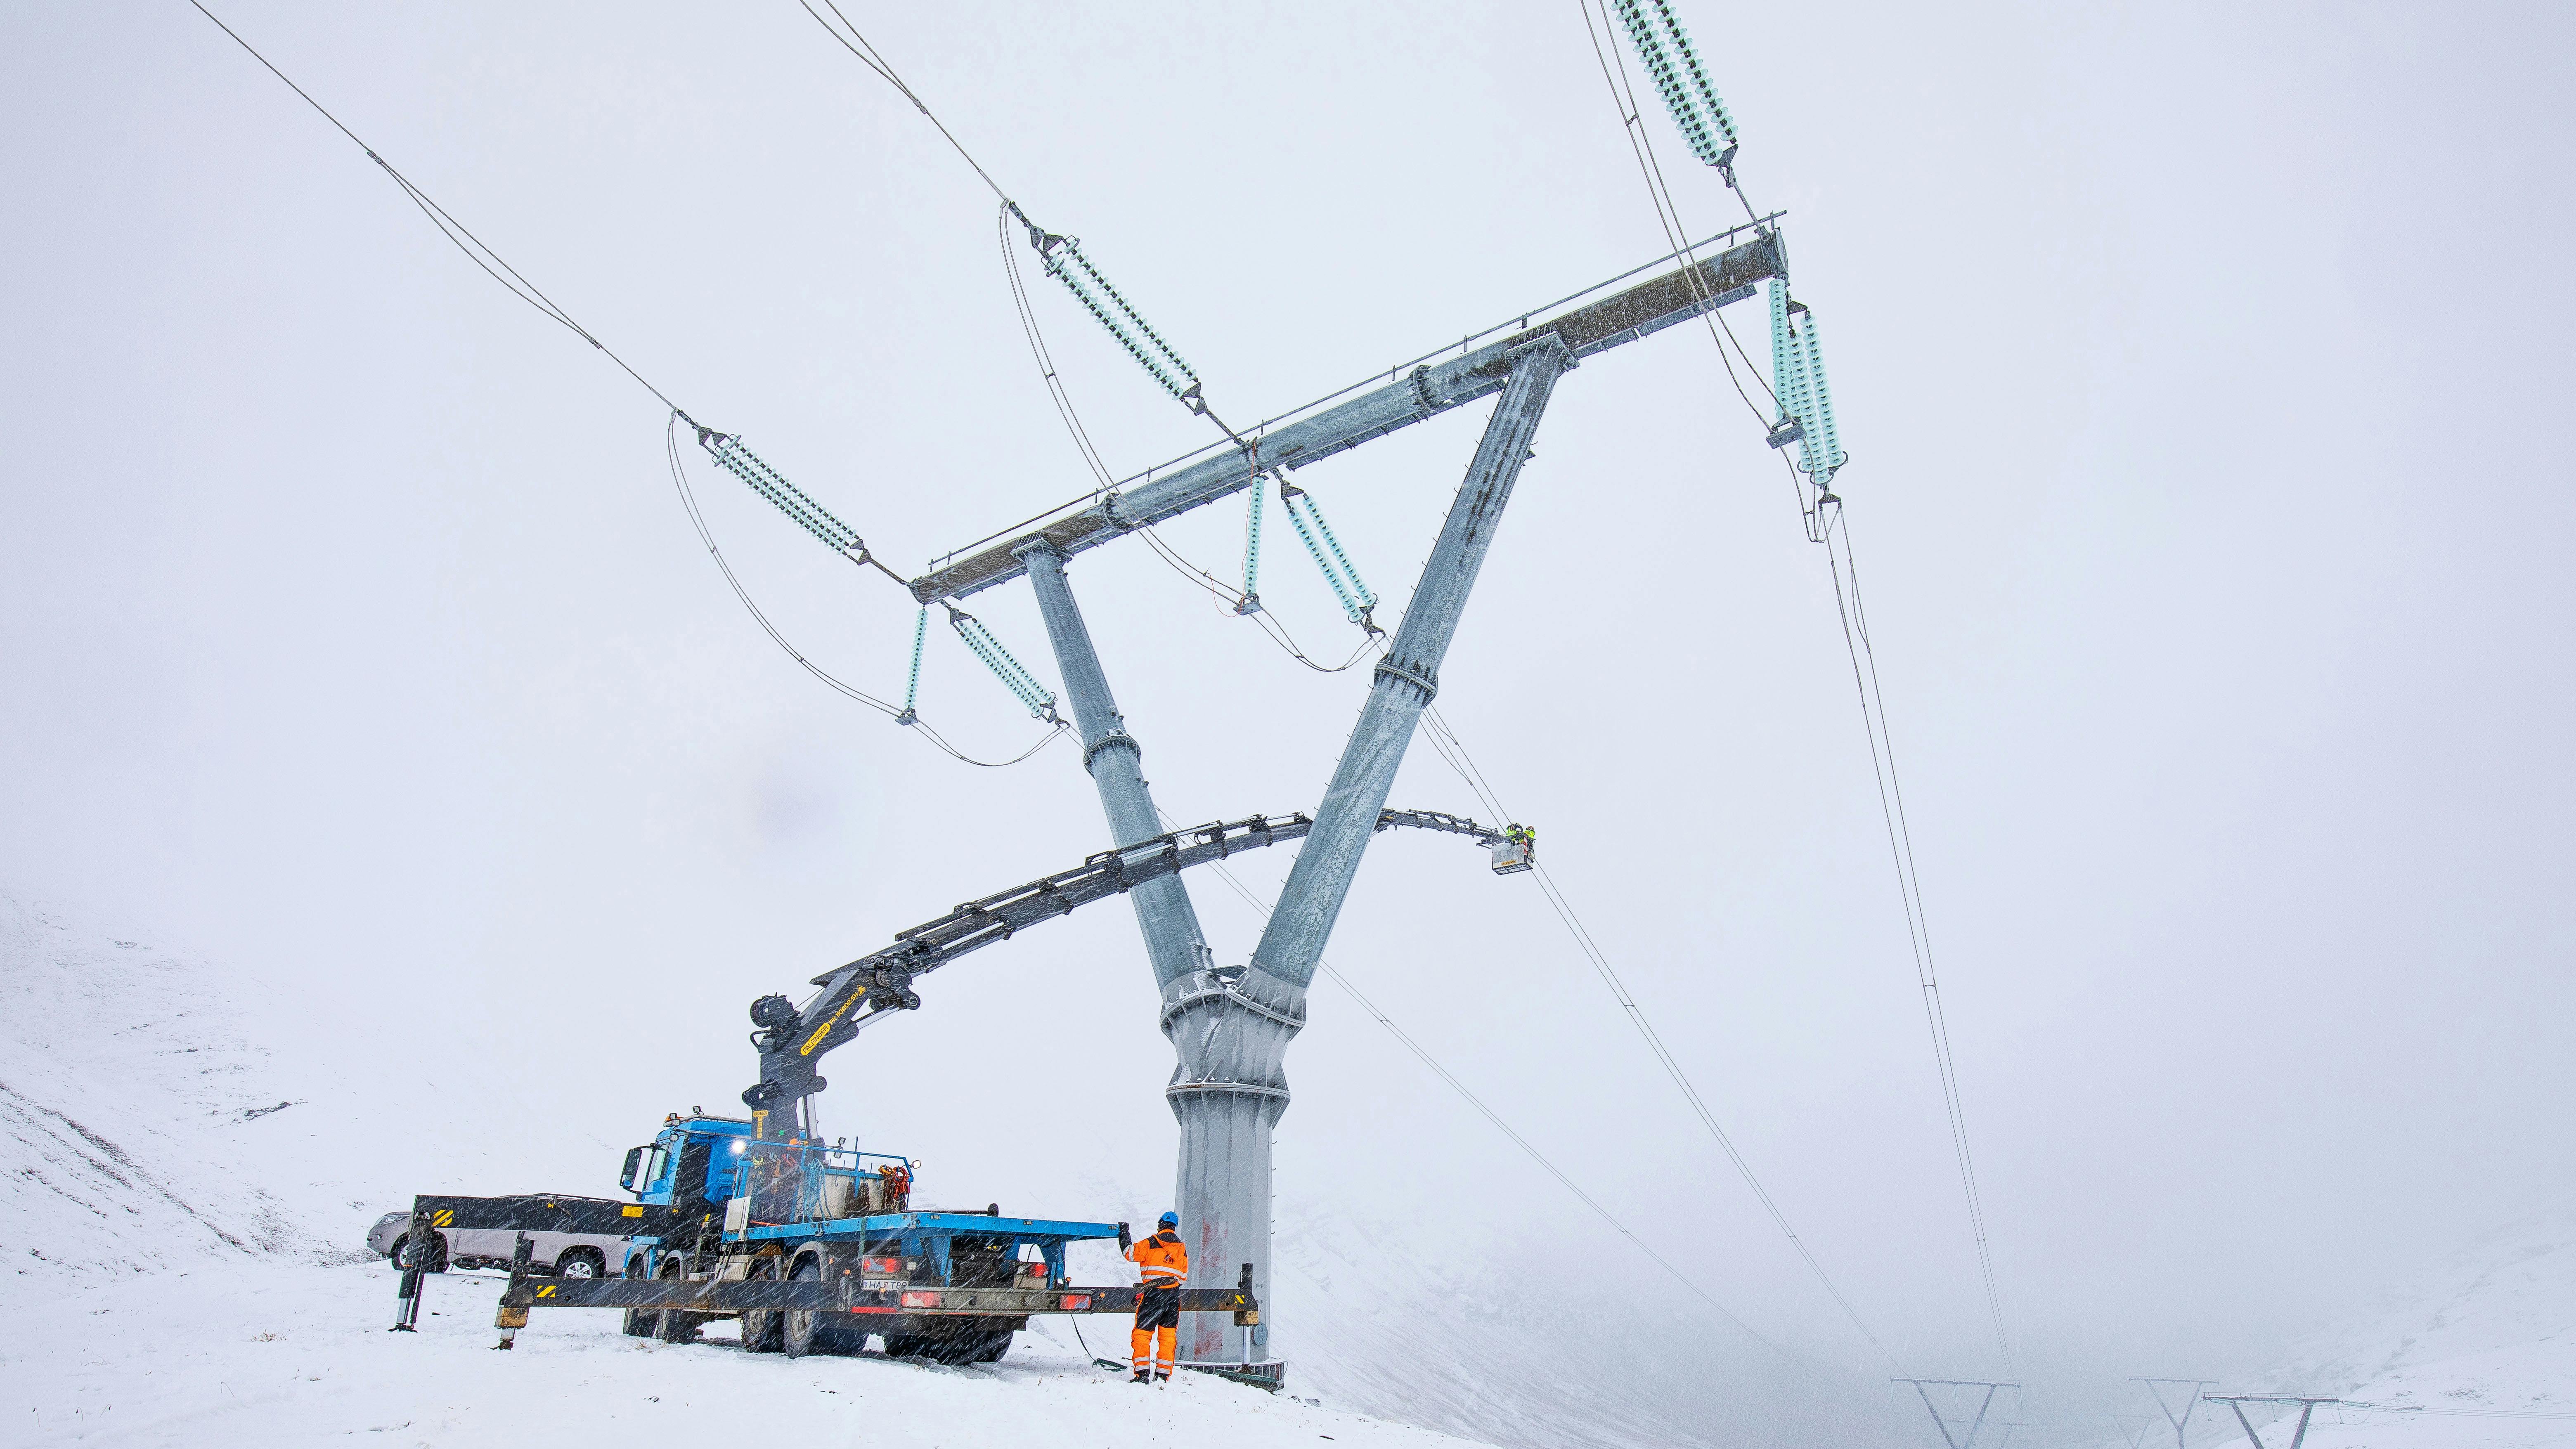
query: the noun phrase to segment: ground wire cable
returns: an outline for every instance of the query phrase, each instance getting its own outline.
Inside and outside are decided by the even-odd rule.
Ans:
[[[1811,542],[1826,543],[1838,608],[1860,698],[1873,769],[1900,887],[1900,897],[1936,1057],[1936,1064],[1979,1262],[1980,1275],[1998,1346],[2009,1373],[2013,1361],[1951,1043],[1930,948],[1919,883],[1884,704],[1858,588],[1847,519],[1838,498],[1820,486],[1818,500],[1809,504],[1794,466],[1782,452]],[[1592,21],[1597,0],[1577,0],[1605,77],[1668,241],[1683,234],[1677,205],[1663,176],[1652,142],[1643,129],[1632,83],[1625,85],[1627,66],[1622,54],[1615,78]],[[1739,395],[1767,428],[1769,421],[1745,393],[1714,323],[1710,333]],[[1730,175],[1727,182],[1753,216],[1750,200]],[[1843,533],[1840,557],[1836,559],[1832,537],[1838,526]],[[1745,351],[1728,326],[1723,333],[1741,356]],[[1844,574],[1851,574],[1850,600],[1846,604]],[[1603,28],[1611,28],[1607,10],[1601,10]],[[1761,374],[1744,355],[1748,370]]]
[[[1691,1293],[1709,1305],[1732,1326],[1761,1345],[1829,1383],[1834,1382],[1827,1370],[1760,1333],[1635,1233],[1441,1063],[1327,959],[1318,958],[1319,971],[1351,996],[1376,1022],[1534,1162],[1588,1208]],[[1271,912],[1224,861],[1211,862],[1215,874],[1266,922]],[[1167,828],[1179,828],[1170,815],[1156,807]]]

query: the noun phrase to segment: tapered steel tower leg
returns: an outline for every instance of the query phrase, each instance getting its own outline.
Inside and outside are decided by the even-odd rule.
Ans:
[[[1062,568],[1062,558],[1051,544],[1039,539],[1021,550],[1083,741],[1083,763],[1095,782],[1116,847],[1149,839],[1165,831],[1141,771],[1141,749],[1125,726]],[[1129,893],[1158,983],[1166,986],[1212,964],[1201,928],[1183,881],[1176,875],[1141,884]]]
[[[1437,692],[1437,674],[1557,377],[1572,361],[1560,340],[1545,333],[1514,354],[1513,370],[1386,657],[1378,664],[1370,693],[1254,956],[1254,970],[1302,991],[1313,975],[1421,714]]]
[[[1230,1287],[1243,1263],[1253,1263],[1256,1294],[1271,1303],[1271,1135],[1289,1100],[1283,1066],[1285,1047],[1304,1022],[1306,988],[1382,809],[1420,712],[1430,701],[1445,652],[1557,376],[1572,362],[1562,343],[1549,334],[1517,354],[1509,381],[1453,506],[1309,835],[1250,965],[1166,985],[1164,1027],[1181,1054],[1181,1071],[1166,1093],[1183,1125],[1180,1209],[1196,1224],[1190,1282],[1199,1287]],[[1181,1336],[1186,1357],[1204,1362],[1230,1357],[1228,1316],[1186,1315]],[[1267,1326],[1257,1332],[1267,1358],[1279,1358],[1280,1347]]]
[[[1242,971],[1216,972],[1185,887],[1175,875],[1138,886],[1130,894],[1160,990],[1162,1026],[1180,1058],[1166,1095],[1181,1128],[1175,1202],[1198,1281],[1234,1285],[1241,1263],[1255,1263],[1256,1294],[1268,1289],[1271,1131],[1290,1098],[1280,1063],[1299,1019],[1237,996],[1228,985]],[[1029,573],[1084,744],[1084,762],[1098,789],[1115,845],[1158,836],[1163,830],[1141,771],[1139,745],[1127,733],[1053,545],[1039,539],[1017,550]],[[1223,1355],[1231,1315],[1190,1315],[1216,1324],[1215,1339],[1185,1336],[1181,1357],[1204,1362]]]

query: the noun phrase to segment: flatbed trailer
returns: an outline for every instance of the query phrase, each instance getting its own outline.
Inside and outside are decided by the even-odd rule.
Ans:
[[[999,1360],[1033,1315],[1134,1313],[1140,1288],[1074,1284],[1066,1260],[1071,1243],[1124,1237],[1125,1224],[910,1207],[911,1163],[901,1157],[757,1139],[748,1121],[694,1114],[669,1118],[655,1142],[630,1153],[623,1183],[640,1201],[428,1195],[415,1197],[412,1232],[482,1230],[514,1233],[516,1250],[496,1323],[506,1350],[534,1308],[617,1308],[627,1334],[686,1343],[710,1320],[738,1319],[745,1350],[790,1355],[860,1353],[876,1335],[889,1355],[967,1364]],[[1250,1329],[1261,1321],[1247,1263],[1235,1288],[1184,1288],[1182,1311],[1229,1314],[1243,1330],[1242,1361],[1187,1366],[1276,1389],[1281,1366],[1253,1359]],[[624,1279],[564,1278],[530,1257],[535,1232],[611,1234],[631,1239]],[[403,1275],[401,1328],[416,1321],[422,1278],[414,1269]]]

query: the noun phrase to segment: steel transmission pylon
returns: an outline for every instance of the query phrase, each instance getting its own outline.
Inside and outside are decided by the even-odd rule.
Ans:
[[[2201,1399],[2201,1391],[2215,1381],[2185,1380],[2170,1378],[2138,1378],[2133,1380],[2148,1386],[2153,1397],[2175,1432],[2177,1449],[2185,1449],[2185,1433],[2188,1423]],[[2179,1414],[2165,1400],[2164,1389],[2169,1386],[2186,1387],[2188,1394]]]
[[[1752,296],[1760,280],[1786,274],[1778,235],[1767,218],[1729,232],[1722,253],[1638,283],[1435,365],[1428,363],[1312,415],[1265,429],[1256,439],[1086,503],[1015,537],[946,559],[910,586],[922,604],[957,600],[1027,573],[1043,617],[1115,847],[1161,835],[1136,736],[1128,731],[1065,572],[1070,556],[1486,396],[1501,395],[1386,654],[1264,933],[1243,965],[1217,965],[1177,874],[1139,886],[1131,895],[1160,994],[1160,1024],[1178,1059],[1165,1097],[1181,1128],[1176,1199],[1192,1258],[1191,1287],[1232,1288],[1247,1263],[1260,1301],[1275,1305],[1271,1268],[1272,1135],[1290,1100],[1283,1056],[1305,1019],[1307,991],[1422,714],[1437,694],[1440,669],[1558,378],[1580,360]],[[1183,1361],[1230,1366],[1244,1357],[1228,1314],[1187,1314],[1181,1331]],[[1264,1360],[1279,1359],[1272,1311],[1254,1335]]]
[[[1985,1427],[1996,1393],[2005,1388],[2018,1389],[2022,1386],[2017,1382],[1941,1380],[1899,1377],[1890,1381],[1914,1385],[1949,1449],[1974,1449],[1980,1431]],[[1986,1390],[1964,1436],[1952,1434],[1951,1422],[1942,1415],[1929,1392],[1930,1386],[1954,1386]],[[2023,1426],[2016,1424],[1998,1426],[2007,1428],[2006,1443],[2010,1438],[2009,1430]]]

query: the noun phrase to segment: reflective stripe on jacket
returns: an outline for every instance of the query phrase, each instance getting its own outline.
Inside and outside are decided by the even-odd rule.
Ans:
[[[1125,1255],[1140,1266],[1144,1287],[1176,1287],[1184,1283],[1188,1270],[1188,1250],[1177,1233],[1168,1229],[1135,1243]]]

